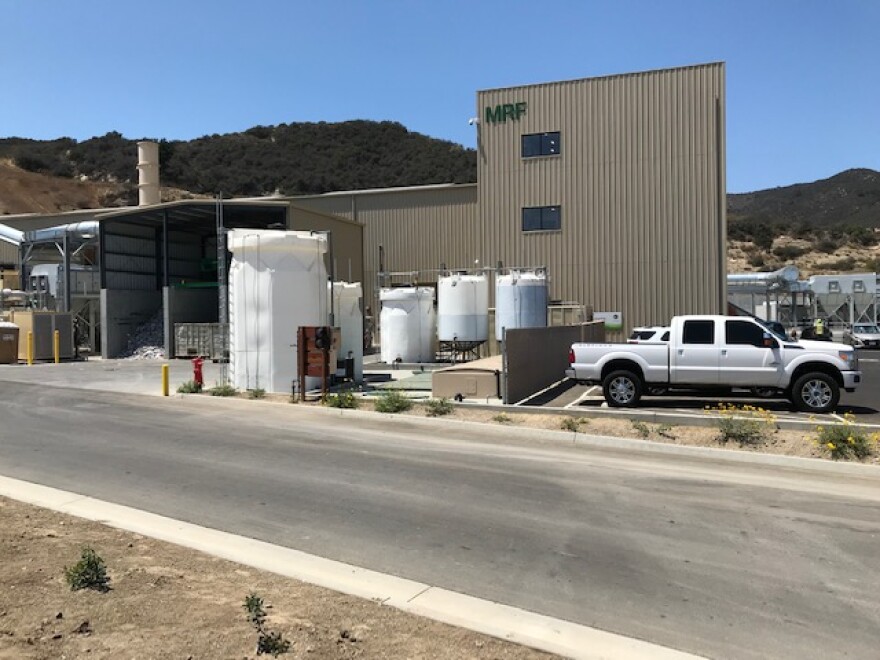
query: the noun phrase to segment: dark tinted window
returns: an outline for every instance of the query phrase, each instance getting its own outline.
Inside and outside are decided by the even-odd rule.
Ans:
[[[763,346],[763,342],[765,330],[756,324],[747,321],[729,320],[725,322],[726,345],[750,345],[759,347]]]
[[[560,132],[551,132],[522,135],[522,158],[541,156],[557,155],[561,153],[561,141]]]
[[[542,229],[541,220],[541,207],[537,208],[524,208],[522,211],[522,227],[523,231],[538,231]]]
[[[534,134],[530,135],[522,135],[522,158],[538,156],[542,155],[541,151],[542,149],[542,134]]]
[[[670,339],[670,332],[668,331],[666,331],[663,335],[661,339],[663,341],[669,341]]]
[[[561,206],[547,206],[545,207],[530,207],[522,209],[522,227],[523,231],[538,231],[557,230],[561,229]]]
[[[714,343],[714,321],[710,320],[690,320],[684,322],[683,343],[688,344],[708,344],[710,345]]]

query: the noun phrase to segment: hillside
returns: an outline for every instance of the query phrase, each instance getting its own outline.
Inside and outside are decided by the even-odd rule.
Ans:
[[[423,136],[393,122],[352,121],[339,123],[302,123],[255,127],[240,133],[207,136],[189,141],[159,141],[164,201],[221,192],[230,196],[257,196],[267,194],[314,194],[333,190],[375,188],[453,182],[471,182],[476,180],[476,152],[456,144]],[[858,270],[880,271],[880,173],[869,169],[852,169],[819,181],[728,196],[730,272],[775,269],[787,263],[797,264],[804,274]],[[68,138],[46,141],[15,138],[0,139],[0,214],[57,211],[136,203],[136,142],[114,133],[78,142]]]
[[[207,136],[189,141],[159,141],[163,184],[199,194],[215,194],[220,191],[233,196],[255,196],[279,192],[283,194],[311,194],[339,190],[474,181],[476,177],[476,153],[459,145],[411,132],[397,122],[348,121],[339,123],[299,123],[255,127],[240,133]],[[114,133],[78,142],[68,138],[46,141],[11,138],[0,140],[0,158],[10,158],[23,169],[33,172],[113,183],[134,183],[137,175],[135,168],[136,141]]]
[[[125,198],[123,187],[117,184],[82,181],[39,173],[25,171],[14,165],[11,160],[0,160],[0,215],[29,212],[51,213],[115,205],[119,205],[120,197]]]
[[[880,227],[880,173],[869,169],[850,169],[824,180],[741,194],[728,194],[728,210],[731,224],[746,222],[760,223],[767,222],[775,225],[798,226],[825,229],[841,226],[864,227]]]

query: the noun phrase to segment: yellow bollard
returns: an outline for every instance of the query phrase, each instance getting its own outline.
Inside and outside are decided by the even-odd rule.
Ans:
[[[162,365],[162,396],[169,396],[169,365],[165,364],[166,365]]]
[[[54,360],[55,364],[60,364],[60,331],[55,329],[54,334],[54,341],[53,345],[54,351]]]
[[[33,365],[34,357],[34,336],[32,331],[28,331],[27,338],[27,356],[26,354],[27,365],[29,366]]]

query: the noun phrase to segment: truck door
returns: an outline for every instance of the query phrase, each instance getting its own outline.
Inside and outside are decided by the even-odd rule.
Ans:
[[[783,375],[783,362],[778,341],[774,340],[765,328],[749,320],[724,320],[724,343],[720,352],[720,378],[723,383],[738,386],[758,386],[773,387],[778,385]],[[767,339],[775,346],[764,346]]]
[[[672,347],[670,365],[670,382],[679,385],[715,385],[719,383],[719,348],[716,344],[716,321],[712,319],[691,319],[683,321],[678,344]]]

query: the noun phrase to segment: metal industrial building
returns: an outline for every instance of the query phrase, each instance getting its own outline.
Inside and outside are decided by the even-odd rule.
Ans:
[[[364,266],[369,288],[380,268],[380,245],[384,248],[385,271],[417,271],[438,268],[441,263],[452,269],[480,266],[547,266],[552,298],[589,305],[596,311],[621,311],[624,327],[665,322],[680,313],[723,313],[726,307],[725,83],[723,62],[704,65],[483,91],[477,93],[478,184],[341,192],[295,198],[296,204],[355,220],[364,226]]]
[[[432,283],[442,263],[449,270],[504,267],[546,267],[549,277],[551,299],[622,314],[622,327],[663,323],[680,313],[723,313],[726,307],[725,87],[723,62],[695,66],[482,91],[477,93],[477,183],[339,192],[307,196],[224,201],[232,226],[330,230],[333,234],[336,278],[363,282],[367,306],[378,312],[377,276],[380,270],[412,273],[412,281]],[[158,166],[140,161],[139,168],[157,194],[138,207],[2,217],[1,222],[25,231],[86,221],[98,222],[102,353],[109,358],[118,353],[127,331],[160,309],[165,308],[166,344],[174,321],[216,321],[212,295],[197,287],[181,288],[207,277],[203,264],[216,250],[214,201],[200,200],[158,204]],[[182,306],[169,297],[187,297]]]

